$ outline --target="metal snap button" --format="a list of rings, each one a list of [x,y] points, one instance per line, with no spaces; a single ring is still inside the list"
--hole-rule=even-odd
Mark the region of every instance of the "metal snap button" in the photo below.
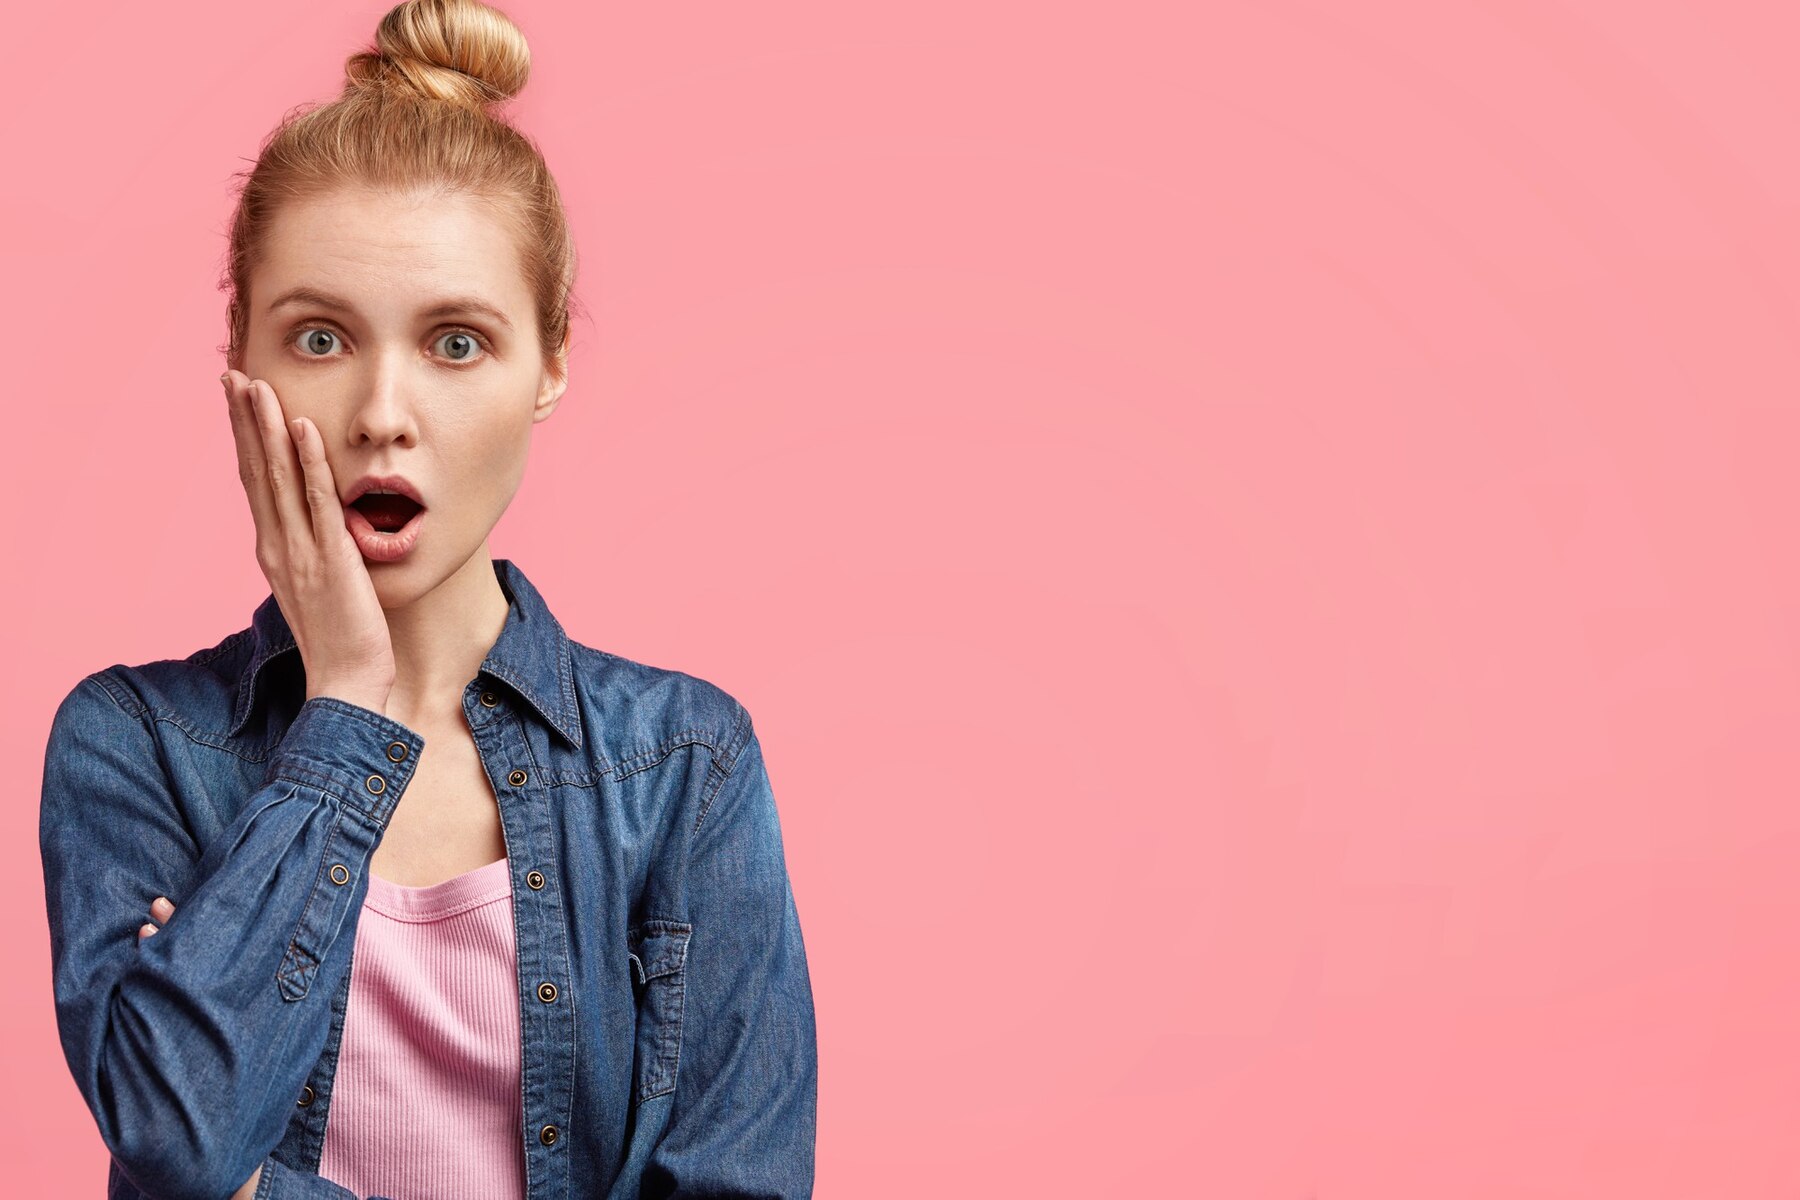
[[[383,776],[373,774],[367,777],[366,784],[367,790],[374,794],[379,795],[384,793],[385,789],[385,781]]]
[[[558,990],[552,982],[542,982],[537,989],[539,999],[545,1003],[553,1003],[557,998]]]
[[[529,887],[534,890],[541,890],[544,886],[545,882],[545,878],[542,873],[536,870],[532,870],[526,876],[526,882]]]
[[[349,881],[350,875],[346,867],[341,864],[334,864],[330,869],[330,876],[333,882],[339,885],[343,885]]]
[[[297,1106],[302,1107],[308,1107],[314,1102],[314,1090],[308,1085],[303,1087],[302,1091],[297,1101]]]
[[[495,693],[491,691],[483,691],[480,695],[479,699],[481,704],[487,707],[495,707],[498,703],[498,699]]]
[[[409,748],[402,742],[396,741],[389,744],[387,751],[388,760],[398,763],[406,757]]]
[[[547,1146],[554,1145],[558,1139],[559,1133],[557,1126],[553,1124],[546,1124],[540,1131],[540,1142]]]
[[[515,769],[508,775],[508,781],[512,786],[517,787],[523,786],[527,780],[527,773],[521,769]]]

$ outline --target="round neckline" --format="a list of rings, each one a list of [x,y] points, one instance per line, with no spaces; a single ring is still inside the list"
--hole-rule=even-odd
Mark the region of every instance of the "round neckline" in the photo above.
[[[442,919],[511,894],[510,859],[503,857],[492,862],[434,884],[415,887],[396,883],[369,872],[365,906],[396,919],[415,923]]]

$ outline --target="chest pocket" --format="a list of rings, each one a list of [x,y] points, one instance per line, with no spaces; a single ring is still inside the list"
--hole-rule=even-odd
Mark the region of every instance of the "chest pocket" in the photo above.
[[[635,1104],[674,1090],[681,1048],[685,993],[685,960],[693,925],[662,919],[648,919],[626,932],[631,977],[637,1008],[633,1098]]]

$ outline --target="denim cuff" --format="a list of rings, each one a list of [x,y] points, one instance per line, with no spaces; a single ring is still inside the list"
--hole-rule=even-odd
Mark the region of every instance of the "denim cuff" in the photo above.
[[[324,790],[350,809],[356,810],[376,829],[383,831],[413,773],[425,743],[421,734],[381,713],[328,695],[306,699],[271,759],[264,783],[285,779]]]
[[[254,1200],[359,1200],[353,1191],[313,1173],[300,1172],[287,1167],[271,1156],[263,1164],[261,1177],[254,1193]],[[369,1200],[383,1200],[379,1196]]]

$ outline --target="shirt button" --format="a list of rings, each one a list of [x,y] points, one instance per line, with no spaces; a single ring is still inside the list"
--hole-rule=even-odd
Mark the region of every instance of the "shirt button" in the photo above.
[[[542,982],[538,988],[538,998],[545,1003],[553,1003],[557,998],[558,990],[552,982]]]
[[[302,1091],[297,1101],[297,1106],[302,1107],[308,1107],[313,1103],[314,1097],[313,1089],[308,1085],[303,1087]]]
[[[367,777],[365,785],[368,791],[376,795],[381,795],[385,790],[385,780],[379,775],[373,774]]]
[[[495,707],[498,703],[498,699],[495,693],[491,691],[483,691],[479,698],[482,705],[488,707]]]
[[[509,784],[515,787],[522,787],[526,782],[528,777],[526,772],[521,769],[515,769],[508,775],[508,780]]]
[[[544,886],[545,882],[545,878],[542,873],[536,870],[531,870],[526,877],[526,884],[533,890],[541,890]]]
[[[402,742],[396,741],[389,744],[387,751],[387,756],[389,760],[397,763],[405,759],[409,748]]]
[[[540,1131],[540,1142],[547,1146],[554,1145],[558,1139],[559,1133],[557,1126],[553,1124],[546,1124]]]
[[[345,866],[341,864],[333,864],[330,870],[330,877],[335,884],[342,885],[349,881],[350,874]]]

